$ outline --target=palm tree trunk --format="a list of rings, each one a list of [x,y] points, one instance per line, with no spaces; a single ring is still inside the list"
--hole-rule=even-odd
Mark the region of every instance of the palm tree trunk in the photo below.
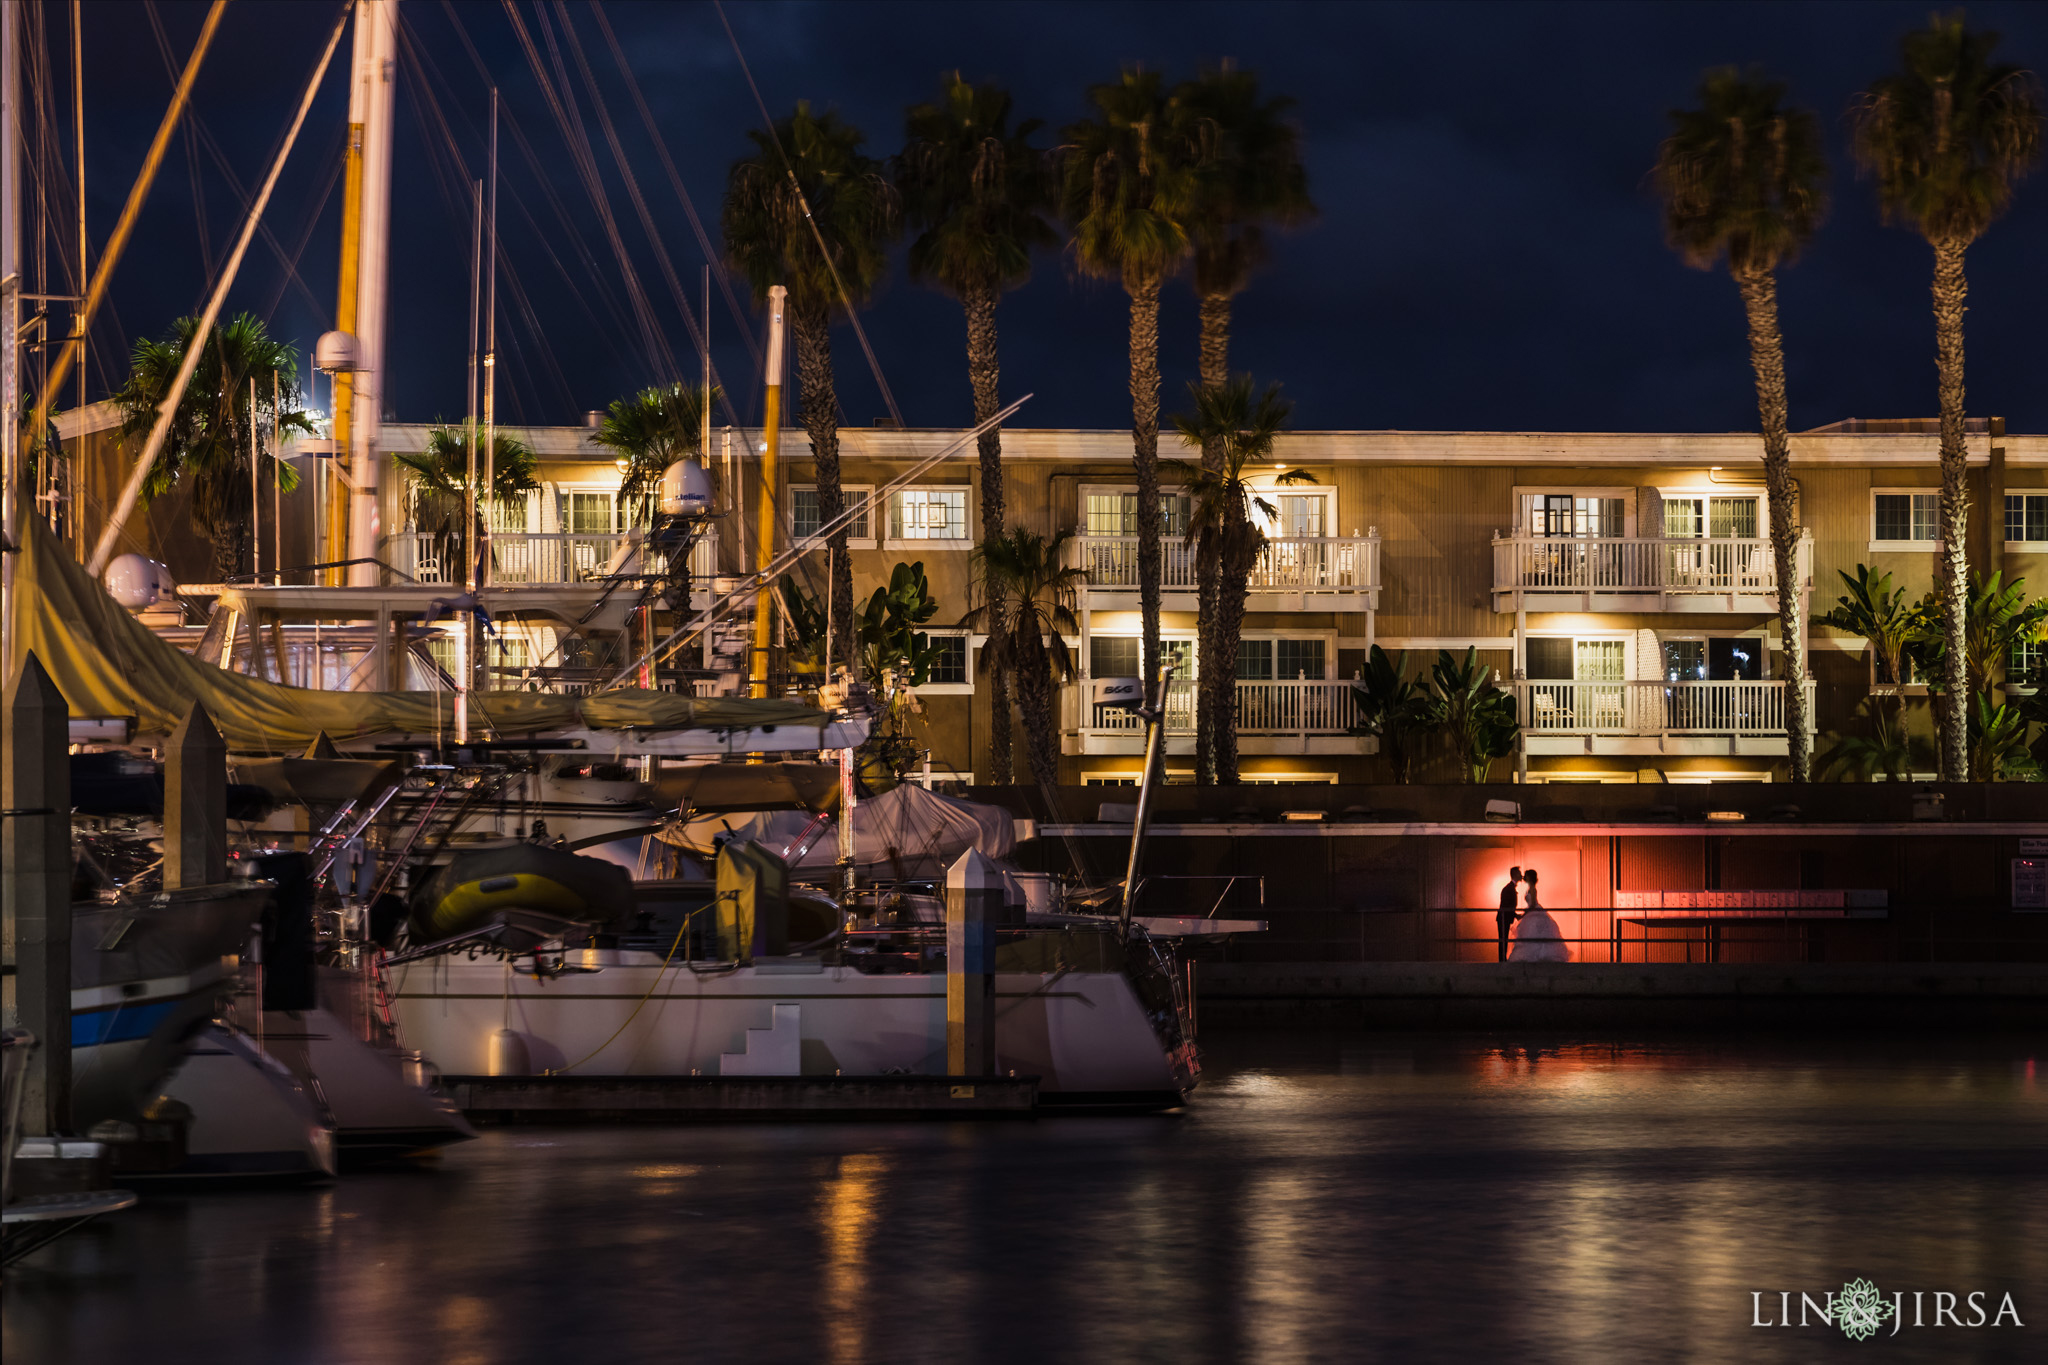
[[[988,421],[999,409],[999,359],[996,322],[997,293],[993,285],[963,292],[961,297],[966,323],[968,360],[976,426]],[[1009,679],[996,651],[989,651],[991,696],[990,761],[989,782],[1006,786],[1015,780]],[[992,428],[979,436],[981,532],[984,544],[1005,534],[1005,500],[999,429]],[[986,591],[988,637],[1001,639],[1006,625],[1001,594]]]
[[[1157,462],[1159,393],[1158,323],[1161,282],[1155,277],[1136,281],[1127,277],[1125,283],[1130,299],[1130,379],[1138,544],[1137,565],[1140,590],[1143,676],[1148,696],[1156,699],[1161,662],[1160,625],[1162,586],[1162,554]]]
[[[1216,779],[1219,785],[1237,785],[1240,781],[1237,744],[1237,700],[1235,671],[1246,608],[1249,578],[1256,561],[1262,537],[1248,522],[1242,506],[1227,507],[1225,525],[1219,539],[1220,566],[1216,628],[1218,665],[1209,671],[1209,691],[1214,719]]]
[[[1199,374],[1204,388],[1219,389],[1228,379],[1228,346],[1232,296],[1222,292],[1203,293],[1200,302]],[[1205,537],[1197,548],[1198,637],[1196,665],[1198,678],[1221,667],[1217,651],[1216,624],[1221,567],[1212,537]],[[1214,756],[1216,737],[1214,693],[1210,687],[1199,684],[1196,690],[1196,783],[1205,785],[1215,781]],[[1202,467],[1213,474],[1223,469],[1224,451],[1221,439],[1213,436],[1203,442]]]
[[[837,410],[831,354],[828,316],[823,306],[808,305],[789,308],[795,340],[802,420],[810,439],[821,523],[830,524],[840,517],[844,509],[836,420]],[[832,659],[835,666],[857,671],[854,643],[854,605],[852,579],[845,527],[841,526],[828,537],[830,552],[829,600],[833,623]]]
[[[1779,600],[1779,620],[1784,656],[1785,710],[1792,782],[1810,782],[1814,727],[1806,699],[1806,640],[1804,586],[1797,577],[1798,532],[1794,482],[1789,469],[1788,408],[1781,334],[1779,328],[1774,272],[1752,269],[1735,275],[1747,313],[1750,346],[1764,447],[1763,463],[1769,510],[1769,529]]]
[[[1042,639],[1016,638],[1012,653],[1017,662],[1016,678],[1027,743],[1027,752],[1034,779],[1042,786],[1056,786],[1058,778],[1058,733],[1055,721],[1050,665]]]
[[[1945,781],[1967,781],[1967,718],[1969,707],[1966,636],[1967,546],[1968,503],[1965,479],[1966,467],[1963,321],[1967,284],[1964,272],[1965,241],[1959,237],[1934,242],[1935,265],[1932,293],[1936,327],[1940,429],[1940,524],[1941,538],[1935,587],[1946,650],[1941,684],[1948,704],[1937,707],[1941,776]]]

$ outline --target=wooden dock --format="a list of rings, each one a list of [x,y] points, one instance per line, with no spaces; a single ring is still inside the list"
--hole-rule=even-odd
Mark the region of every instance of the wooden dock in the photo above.
[[[568,1075],[518,1077],[444,1076],[443,1089],[473,1123],[490,1125],[751,1122],[805,1120],[945,1120],[967,1118],[1029,1118],[1038,1112],[1039,1077],[851,1076],[722,1077],[716,1076],[597,1077]]]

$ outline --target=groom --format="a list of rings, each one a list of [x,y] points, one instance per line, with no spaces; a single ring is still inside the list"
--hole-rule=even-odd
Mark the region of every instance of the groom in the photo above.
[[[1518,901],[1518,888],[1522,880],[1522,868],[1511,867],[1508,881],[1501,889],[1498,909],[1496,917],[1499,943],[1499,960],[1505,962],[1508,956],[1510,931],[1519,916]]]

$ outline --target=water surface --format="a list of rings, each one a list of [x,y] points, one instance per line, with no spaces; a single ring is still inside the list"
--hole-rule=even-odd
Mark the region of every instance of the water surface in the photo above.
[[[837,1124],[617,1129],[500,1129],[418,1167],[349,1176],[327,1189],[151,1198],[8,1271],[1,1345],[9,1361],[377,1362],[714,1361],[1878,1360],[2048,1360],[2048,1042],[2040,1039],[1544,1040],[1479,1036],[1243,1033],[1206,1038],[1211,1072],[1194,1105],[1177,1117],[903,1125]],[[1858,1343],[1829,1328],[1752,1328],[1755,1290],[1775,1322],[1779,1291],[1823,1293],[1861,1275],[1884,1291],[1961,1292],[2012,1293],[2025,1328],[1913,1328]]]

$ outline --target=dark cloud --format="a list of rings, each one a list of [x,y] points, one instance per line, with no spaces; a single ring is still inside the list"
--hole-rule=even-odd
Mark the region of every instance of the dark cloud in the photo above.
[[[1233,363],[1286,383],[1305,428],[1736,429],[1755,422],[1739,305],[1726,276],[1685,270],[1663,246],[1643,177],[1671,106],[1685,101],[1706,65],[1761,62],[1826,117],[1836,168],[1834,216],[1782,285],[1795,425],[1935,409],[1926,245],[1907,231],[1877,224],[1870,189],[1850,172],[1842,111],[1857,88],[1894,63],[1898,34],[1926,20],[1924,5],[969,5],[731,4],[727,9],[767,103],[778,114],[801,98],[840,109],[883,155],[899,141],[902,112],[950,69],[1009,84],[1021,109],[1057,128],[1083,113],[1083,89],[1132,61],[1178,76],[1228,56],[1298,102],[1321,218],[1286,238],[1237,310]],[[546,174],[547,189],[508,135],[501,223],[516,285],[501,292],[505,414],[516,421],[562,422],[659,373],[631,326],[619,270],[501,6],[408,0],[403,10],[415,51],[402,72],[392,264],[391,394],[406,419],[458,414],[463,404],[469,224],[434,168],[441,136],[417,91],[423,71],[469,167],[478,167],[486,88],[457,31],[473,40]],[[759,116],[710,5],[613,3],[610,16],[688,189],[714,233],[723,175]],[[1114,427],[1127,423],[1123,295],[1050,257],[1001,310],[1005,393],[1036,392],[1028,425]],[[1970,255],[1970,409],[2046,430],[2048,183],[2035,182]],[[335,11],[329,4],[233,6],[196,98],[200,115],[245,183],[256,180]],[[171,85],[142,6],[108,1],[87,7],[88,158],[96,239],[109,229]],[[303,346],[332,322],[339,193],[310,217],[338,149],[343,89],[332,77],[273,208],[272,226],[289,251],[312,224],[297,289],[260,245],[233,296]],[[206,284],[193,188],[180,141],[122,270],[93,385],[118,376],[106,354],[203,300]],[[863,317],[906,418],[915,425],[959,424],[969,412],[958,308],[896,276]],[[702,258],[588,7],[568,10],[693,307]],[[586,98],[581,109],[633,267],[686,374],[694,354]],[[2005,32],[2008,60],[2048,63],[2048,7],[1980,3],[1971,21]],[[1167,295],[1163,356],[1170,412],[1194,368],[1194,305],[1180,287]],[[839,329],[842,406],[862,425],[885,410],[851,334]],[[234,230],[236,204],[214,165],[202,160],[205,239],[216,261]],[[712,320],[720,369],[741,389],[750,369],[722,304]],[[179,57],[191,43],[203,6],[159,6]],[[556,224],[550,193],[571,219],[581,246]]]

